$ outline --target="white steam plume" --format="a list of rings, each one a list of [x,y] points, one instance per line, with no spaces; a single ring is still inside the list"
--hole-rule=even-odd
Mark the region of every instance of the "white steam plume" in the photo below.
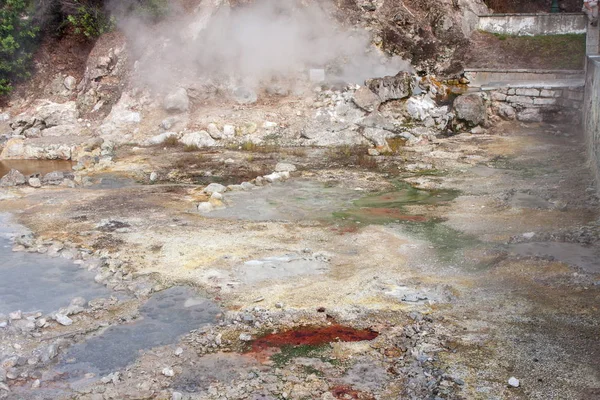
[[[199,82],[209,80],[232,85],[241,85],[256,88],[275,80],[280,81],[291,80],[302,74],[306,74],[309,68],[327,68],[328,80],[362,84],[366,78],[395,74],[402,70],[410,70],[410,64],[398,57],[387,57],[371,44],[370,35],[365,30],[345,27],[329,16],[326,3],[320,2],[303,5],[294,0],[258,0],[250,4],[231,8],[221,0],[205,0],[194,15],[168,21],[158,26],[151,27],[130,19],[123,20],[121,25],[140,60],[139,72],[148,84],[158,87],[162,86],[183,85],[190,81]]]

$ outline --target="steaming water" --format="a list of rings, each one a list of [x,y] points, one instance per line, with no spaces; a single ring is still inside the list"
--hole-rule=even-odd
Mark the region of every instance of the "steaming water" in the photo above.
[[[62,372],[67,372],[74,378],[90,372],[96,374],[105,375],[125,367],[137,359],[141,350],[174,343],[182,335],[192,330],[214,322],[217,315],[220,311],[216,304],[197,295],[190,287],[174,287],[156,294],[145,304],[140,309],[140,319],[132,323],[110,327],[98,335],[71,347],[62,357],[58,369]]]
[[[103,286],[94,282],[94,274],[77,266],[68,260],[60,258],[51,258],[44,255],[19,252],[13,252],[10,238],[17,232],[24,232],[24,228],[10,223],[6,214],[0,214],[0,315],[19,310],[26,312],[40,311],[44,313],[50,313],[68,305],[73,298],[82,297],[88,300],[101,297],[109,297],[111,292]]]

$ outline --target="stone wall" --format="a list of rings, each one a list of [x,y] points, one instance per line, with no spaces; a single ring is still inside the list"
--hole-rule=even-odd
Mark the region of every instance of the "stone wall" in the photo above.
[[[585,15],[581,13],[559,13],[555,14],[499,14],[483,15],[479,17],[478,29],[487,32],[501,34],[524,36],[565,34],[582,34],[586,33],[587,21]]]
[[[580,113],[584,97],[584,86],[554,86],[528,87],[524,85],[496,87],[485,87],[481,89],[488,96],[493,113],[505,119],[515,119],[525,122],[556,122],[560,121],[578,123],[580,122]]]
[[[507,83],[516,82],[537,82],[563,80],[581,80],[582,85],[585,78],[585,72],[581,70],[551,70],[529,69],[498,69],[482,68],[484,69],[465,68],[464,73],[464,77],[470,81],[469,85],[477,87],[486,86],[494,83],[503,82]]]
[[[600,194],[600,56],[593,56],[588,58],[585,96],[583,104],[583,125],[587,143],[590,165],[596,177],[597,187]]]

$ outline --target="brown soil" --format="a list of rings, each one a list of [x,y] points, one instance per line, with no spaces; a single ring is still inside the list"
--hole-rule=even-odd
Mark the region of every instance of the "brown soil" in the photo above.
[[[585,52],[585,35],[566,35],[523,37],[496,35],[484,32],[474,32],[471,38],[468,52],[465,57],[465,65],[470,68],[546,69],[583,69],[583,63]]]
[[[16,86],[9,100],[14,99],[23,99],[31,96],[34,98],[44,98],[43,91],[45,87],[56,74],[61,73],[75,77],[79,82],[82,78],[85,71],[86,61],[94,45],[93,41],[82,40],[73,34],[68,33],[61,37],[47,35],[43,39],[33,58],[34,69],[31,79],[23,83]]]

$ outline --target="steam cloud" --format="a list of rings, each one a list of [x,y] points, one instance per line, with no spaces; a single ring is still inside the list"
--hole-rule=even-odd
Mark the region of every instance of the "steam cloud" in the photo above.
[[[242,85],[253,88],[267,86],[273,82],[291,82],[295,77],[306,76],[308,68],[326,68],[328,80],[350,83],[361,83],[367,78],[386,75],[394,75],[400,71],[410,69],[410,64],[398,57],[388,57],[371,44],[370,34],[362,29],[348,29],[329,16],[326,3],[314,3],[305,6],[294,0],[258,0],[250,4],[233,8],[221,0],[205,0],[192,16],[182,17],[176,22],[172,20],[152,28],[132,19],[121,21],[121,27],[128,37],[138,62],[138,71],[145,83],[157,87],[208,81],[229,85]]]

